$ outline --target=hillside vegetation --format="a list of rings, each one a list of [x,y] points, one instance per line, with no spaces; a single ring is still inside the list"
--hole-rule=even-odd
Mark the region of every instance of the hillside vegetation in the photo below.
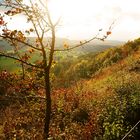
[[[68,52],[64,53],[56,53],[55,57],[56,61],[62,60],[61,61],[68,59],[70,62],[69,58],[71,58],[75,59],[75,57],[85,54],[89,53],[90,52],[99,52],[104,50],[108,48],[111,48],[117,45],[123,44],[123,42],[115,41],[109,41],[111,40],[104,42],[100,42],[96,41],[92,43],[86,44],[88,45],[81,47],[83,48],[78,48],[73,51]],[[17,63],[15,63],[15,61],[8,58],[4,58],[0,57],[0,71],[5,69],[10,72],[14,72],[19,73],[21,66]],[[16,56],[15,52],[14,51],[14,47],[13,45],[8,43],[6,40],[0,39],[0,51],[2,51],[6,52],[10,55]],[[79,43],[80,41],[75,40],[71,40],[63,38],[57,38],[56,41],[56,47],[59,48],[63,49],[64,48],[64,44],[66,43],[70,46],[74,45]],[[23,52],[28,52],[29,48],[22,44],[20,44],[20,53],[23,54],[25,53]],[[33,62],[36,62],[36,60],[39,60],[40,54],[36,52],[31,58],[33,58],[29,61]],[[28,37],[27,40],[30,44],[35,45],[34,43],[36,39],[36,37]],[[50,41],[50,39],[46,39],[45,37],[44,42],[45,43],[46,43]]]
[[[140,119],[140,38],[133,41],[129,41],[125,45],[112,48],[106,50],[98,53],[91,53],[73,58],[66,59],[55,63],[52,72],[52,81],[53,85],[52,98],[53,102],[52,111],[50,133],[50,139],[61,140],[121,140],[125,135]],[[42,84],[41,73],[36,72],[26,78],[26,82],[21,80],[18,75],[9,73],[1,73],[0,78],[0,108],[3,113],[1,116],[0,125],[0,137],[4,139],[14,139],[15,136],[18,139],[35,139],[42,140],[44,113],[43,89],[38,86]],[[140,124],[127,136],[126,140],[139,140],[140,136]],[[33,99],[31,95],[38,95],[40,98]]]
[[[72,59],[72,57],[69,58],[61,61],[61,62],[56,64],[54,69],[53,71],[58,80],[60,77],[60,82],[64,80],[66,84],[67,83],[68,83],[82,79],[87,79],[92,77],[99,73],[105,68],[111,66],[116,63],[116,65],[122,61],[120,60],[123,60],[130,57],[133,53],[136,53],[139,49],[140,40],[138,39],[136,40],[127,42],[125,45],[112,48],[106,50],[101,52],[95,53],[96,52],[86,54],[84,55],[80,55],[79,57]],[[61,82],[60,85],[62,85]]]

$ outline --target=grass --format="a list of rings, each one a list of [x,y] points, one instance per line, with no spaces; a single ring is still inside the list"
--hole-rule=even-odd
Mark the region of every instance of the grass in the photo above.
[[[21,69],[20,68],[19,64],[18,64],[13,60],[9,58],[0,58],[0,70],[6,70],[10,72],[17,72]]]

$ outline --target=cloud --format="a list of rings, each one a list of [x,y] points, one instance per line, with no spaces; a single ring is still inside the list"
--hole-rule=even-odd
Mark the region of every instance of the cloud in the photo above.
[[[140,13],[132,12],[127,12],[123,14],[124,17],[128,17],[131,18],[136,21],[140,21]]]

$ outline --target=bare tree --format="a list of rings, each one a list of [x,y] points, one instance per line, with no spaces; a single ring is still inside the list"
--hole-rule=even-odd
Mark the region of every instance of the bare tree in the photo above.
[[[104,41],[108,36],[110,34],[111,34],[112,25],[110,26],[109,31],[107,31],[105,36],[101,37],[98,37],[101,30],[92,38],[88,40],[81,42],[78,44],[74,46],[70,46],[65,48],[56,48],[55,44],[56,38],[56,30],[55,30],[58,24],[60,19],[55,23],[53,23],[53,22],[48,9],[47,0],[38,0],[36,4],[33,0],[29,0],[29,5],[27,5],[21,0],[6,0],[0,5],[2,6],[6,8],[6,9],[5,13],[0,15],[0,24],[1,28],[0,37],[8,41],[11,45],[14,51],[14,55],[11,55],[3,51],[0,51],[0,56],[7,57],[13,59],[17,61],[21,64],[22,68],[23,78],[25,77],[26,73],[26,66],[40,70],[44,71],[43,72],[44,83],[46,107],[45,114],[44,136],[44,139],[48,140],[49,134],[49,128],[51,116],[51,101],[50,70],[52,65],[54,54],[55,52],[60,51],[66,51],[74,49],[82,46],[96,39]],[[27,22],[31,23],[32,27],[29,29],[25,29],[25,32],[21,31],[16,30],[18,29],[12,30],[8,29],[7,23],[5,21],[5,16],[9,16],[11,17],[16,15],[19,14],[26,17],[25,23],[26,22]],[[32,57],[32,56],[26,52],[23,53],[25,54],[21,54],[19,50],[21,46],[25,46],[29,48],[30,48],[30,53],[34,51],[40,52],[42,57],[41,64],[39,65],[28,60]],[[34,43],[31,43],[26,36],[26,34],[29,34],[33,32],[36,36],[36,40],[34,40]],[[48,39],[46,38],[49,34],[50,37]],[[50,41],[44,41],[45,39]]]

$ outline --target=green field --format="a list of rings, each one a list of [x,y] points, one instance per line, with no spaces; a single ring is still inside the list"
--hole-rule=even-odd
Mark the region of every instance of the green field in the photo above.
[[[8,58],[3,58],[5,57],[1,58],[0,59],[0,70],[5,70],[6,69],[8,71],[13,72],[17,72],[21,69],[20,68],[19,64],[15,62],[16,61]]]

